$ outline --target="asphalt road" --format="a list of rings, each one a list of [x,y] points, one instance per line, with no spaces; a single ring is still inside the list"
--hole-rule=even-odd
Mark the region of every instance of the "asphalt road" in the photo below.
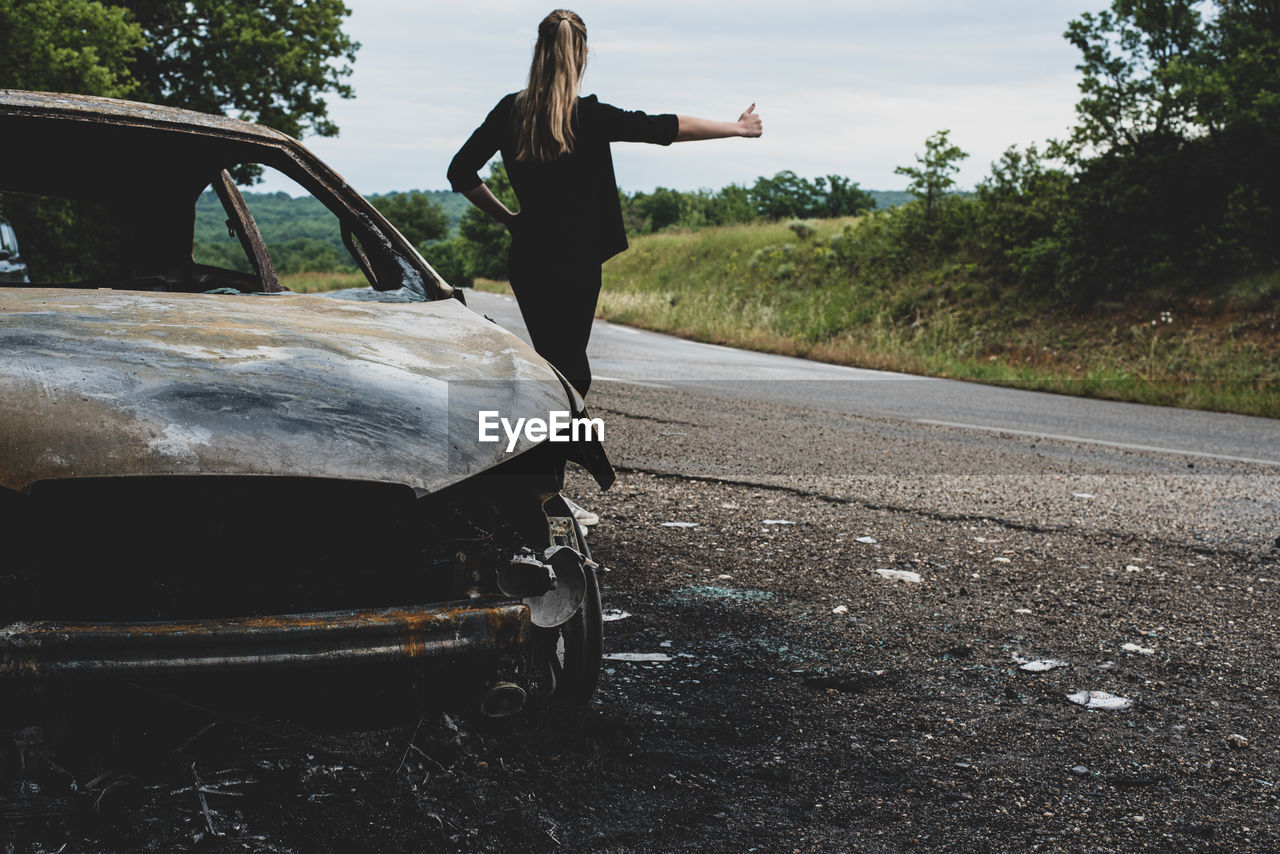
[[[1280,528],[1280,420],[1113,402],[844,367],[699,343],[597,321],[589,351],[597,383],[588,405],[606,420],[606,442],[622,467],[679,475],[725,477],[877,501],[923,512],[977,514],[1051,528],[1087,528],[1120,532],[1158,529],[1180,542],[1251,551],[1272,547]],[[468,291],[470,305],[518,334],[525,335],[513,298]]]
[[[993,386],[846,367],[695,342],[597,320],[588,352],[598,380],[692,388],[767,403],[818,408],[834,413],[899,420],[905,425],[946,426],[978,432],[1047,439],[1111,449],[1157,452],[1184,458],[1250,462],[1280,468],[1280,422],[1270,419],[1130,404],[1001,388]],[[528,340],[514,298],[468,290],[468,305]]]

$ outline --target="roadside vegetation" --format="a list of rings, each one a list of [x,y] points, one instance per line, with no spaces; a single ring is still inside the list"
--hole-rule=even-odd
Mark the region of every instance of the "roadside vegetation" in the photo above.
[[[610,320],[705,341],[870,368],[956,378],[1093,397],[1280,417],[1280,350],[1276,327],[1280,322],[1280,274],[1238,277],[1212,291],[1137,294],[1121,300],[1100,300],[1085,308],[1066,305],[1053,296],[993,282],[978,264],[949,259],[907,275],[851,281],[847,258],[883,224],[847,218],[807,223],[746,225],[640,237],[630,250],[607,264],[598,315]],[[476,286],[505,291],[505,284],[480,281]]]
[[[353,288],[368,287],[368,281],[361,272],[303,272],[299,273],[280,273],[280,282],[290,290],[297,293],[319,293]]]

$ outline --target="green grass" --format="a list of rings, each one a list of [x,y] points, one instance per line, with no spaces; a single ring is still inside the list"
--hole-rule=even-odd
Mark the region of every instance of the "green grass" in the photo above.
[[[305,273],[284,274],[279,277],[282,285],[297,293],[317,293],[357,287],[368,287],[368,282],[362,273],[329,273],[313,272]]]
[[[856,220],[812,221],[817,234],[803,241],[784,224],[759,224],[657,234],[633,239],[631,250],[607,263],[598,315],[609,320],[710,342],[858,366],[1118,400],[1280,417],[1280,273],[1226,282],[1212,293],[1174,297],[1150,295],[1083,311],[987,281],[973,264],[946,264],[878,286],[853,279],[841,266],[821,261],[829,239]],[[505,284],[481,281],[482,290],[506,290]]]

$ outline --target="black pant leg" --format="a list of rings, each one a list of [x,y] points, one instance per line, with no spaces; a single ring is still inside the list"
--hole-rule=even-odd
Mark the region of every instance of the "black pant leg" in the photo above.
[[[586,352],[601,284],[601,268],[596,254],[588,251],[555,253],[538,251],[521,245],[518,239],[512,249],[509,273],[511,284],[535,350],[562,372],[584,397],[591,385],[591,372]]]

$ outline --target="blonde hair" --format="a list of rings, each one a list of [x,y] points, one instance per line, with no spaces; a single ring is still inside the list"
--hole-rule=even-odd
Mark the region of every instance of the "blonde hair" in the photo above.
[[[587,57],[586,28],[580,16],[570,10],[558,9],[547,15],[540,24],[527,86],[520,94],[515,105],[516,160],[550,161],[573,150],[574,141],[572,122],[577,102],[577,92],[585,69]]]

